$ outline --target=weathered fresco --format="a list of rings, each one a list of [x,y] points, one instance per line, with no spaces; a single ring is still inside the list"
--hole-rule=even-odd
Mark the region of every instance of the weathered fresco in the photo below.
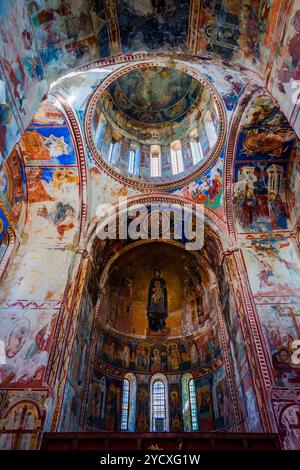
[[[298,2],[289,2],[283,15],[281,7],[287,2],[236,2],[227,0],[203,3],[183,1],[150,2],[42,1],[28,3],[28,15],[21,0],[15,9],[10,1],[0,7],[0,241],[0,262],[7,252],[7,236],[11,229],[16,238],[15,253],[1,279],[0,300],[0,339],[5,345],[5,363],[0,363],[0,448],[35,448],[40,445],[41,431],[120,431],[123,381],[128,372],[136,377],[136,408],[130,426],[140,432],[150,431],[150,379],[154,373],[166,373],[170,431],[191,430],[190,415],[182,412],[182,399],[188,403],[188,392],[181,387],[184,373],[195,380],[199,431],[217,430],[255,432],[278,431],[285,448],[299,448],[298,421],[295,402],[300,385],[299,366],[295,361],[295,340],[299,340],[300,316],[300,280],[299,237],[296,225],[299,218],[299,145],[292,127],[298,132],[297,109],[292,103],[293,80],[297,80]],[[175,50],[191,49],[195,57],[185,63],[214,86],[223,108],[226,140],[214,163],[198,177],[169,191],[168,196],[204,205],[207,231],[200,257],[172,247],[168,253],[160,246],[155,253],[149,246],[132,256],[128,250],[124,259],[118,254],[133,241],[99,242],[100,252],[93,248],[93,220],[99,203],[116,203],[119,196],[138,196],[143,189],[128,186],[121,178],[105,175],[89,150],[86,111],[93,92],[110,73],[135,59],[130,51]],[[137,68],[128,84],[120,72],[118,82],[110,86],[107,110],[124,114],[101,129],[101,110],[96,107],[94,121],[100,152],[113,141],[119,152],[119,167],[113,151],[113,166],[128,172],[129,139],[121,146],[118,133],[125,114],[153,139],[153,124],[174,123],[200,99],[206,105],[201,108],[198,133],[205,161],[210,149],[209,133],[201,119],[208,109],[211,113],[211,122],[218,131],[219,117],[207,98],[189,76],[174,77],[172,61],[162,60],[157,79]],[[159,327],[157,337],[149,329],[149,295],[154,268],[159,267],[163,282],[165,327]],[[170,143],[178,133],[165,126],[162,140],[168,139],[168,146],[162,143],[162,179],[171,179]],[[141,176],[149,175],[150,143],[138,148]],[[118,56],[62,77],[65,73],[92,60],[125,51],[126,57]],[[189,139],[181,142],[186,175],[193,171]],[[49,85],[59,78],[47,99],[31,119]],[[105,284],[99,286],[101,272],[114,256]],[[261,88],[266,81],[279,103],[275,103]],[[262,77],[261,83],[238,64],[244,64]],[[279,110],[278,104],[282,105],[288,121]],[[150,108],[146,114],[140,113],[140,107]],[[137,62],[148,57],[141,52]]]
[[[245,242],[244,256],[246,262],[251,268],[249,275],[250,282],[255,299],[262,297],[268,298],[273,296],[280,297],[299,296],[300,292],[300,279],[299,254],[296,249],[295,243],[292,239],[282,239],[276,240],[265,240]]]
[[[214,429],[223,428],[231,425],[230,411],[230,402],[228,394],[224,369],[220,368],[215,375],[203,377],[195,380],[196,393],[198,412],[198,421],[199,431],[210,431]]]
[[[120,33],[122,51],[126,52],[130,50],[153,50],[173,48],[180,49],[186,49],[187,45],[188,18],[189,16],[189,0],[172,0],[162,3],[158,1],[147,1],[117,0],[116,4],[117,6],[116,12]]]
[[[43,96],[47,89],[42,63],[35,44],[34,34],[25,3],[22,1],[18,2],[8,1],[6,2],[1,2],[0,11],[0,97],[1,114],[0,112],[1,139],[0,150],[2,158],[7,157],[16,142],[25,128],[29,125],[32,115],[32,110],[35,112],[42,100]]]
[[[179,432],[183,430],[182,421],[182,410],[181,393],[181,389],[180,384],[174,383],[176,384],[170,383],[169,386],[169,408],[170,432]]]
[[[134,249],[119,257],[112,266],[103,291],[100,317],[103,323],[124,334],[143,337],[148,332],[147,306],[150,282],[156,268],[161,269],[161,275],[166,284],[166,293],[168,308],[166,323],[167,337],[176,337],[206,330],[215,320],[216,316],[215,307],[208,294],[208,282],[201,279],[201,274],[195,267],[195,258],[187,251],[165,244],[158,244],[152,243]],[[209,311],[205,306],[209,306]]]
[[[206,333],[192,340],[178,341],[171,340],[167,342],[162,339],[156,342],[147,340],[132,340],[123,338],[101,331],[97,348],[97,353],[103,362],[113,367],[131,371],[140,371],[145,373],[186,371],[210,366],[214,362],[221,357],[221,346],[217,334],[217,330],[211,329]]]
[[[41,309],[34,309],[25,311],[17,307],[13,310],[1,308],[1,315],[0,319],[1,331],[1,341],[3,341],[6,347],[6,363],[0,365],[0,383],[1,387],[10,388],[19,388],[28,387],[33,389],[41,387],[43,383],[46,368],[48,364],[48,360],[58,315],[58,311],[45,310]]]
[[[103,375],[99,372],[95,371],[92,377],[90,386],[89,401],[87,412],[86,429],[98,430],[115,431],[120,430],[121,408],[121,403],[122,381],[106,375]]]
[[[288,209],[286,198],[286,192],[288,172],[288,164],[295,147],[297,138],[294,132],[280,111],[274,105],[273,101],[268,96],[257,96],[249,106],[248,111],[245,117],[245,122],[239,134],[236,151],[234,197],[237,221],[239,225],[239,230],[244,232],[253,231],[270,231],[278,229],[287,229]]]

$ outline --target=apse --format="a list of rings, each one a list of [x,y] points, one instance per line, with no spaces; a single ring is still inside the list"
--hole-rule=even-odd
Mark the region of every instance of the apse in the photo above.
[[[154,242],[148,241],[127,246],[108,263],[99,279],[100,293],[98,300],[97,338],[95,342],[95,359],[87,405],[86,430],[93,431],[99,430],[154,431],[171,431],[192,430],[192,425],[200,430],[230,429],[235,422],[229,405],[225,412],[215,410],[224,402],[229,403],[229,393],[217,313],[218,300],[212,293],[212,277],[204,267],[205,263],[178,243]],[[185,387],[194,388],[195,401],[189,405],[195,408],[197,400],[203,410],[191,423],[191,408],[182,411],[186,391]],[[163,394],[163,411],[155,418],[157,393]],[[103,399],[107,393],[104,413],[95,411],[98,401]],[[126,398],[132,387],[137,398],[136,402],[129,404]],[[125,412],[135,416],[134,420],[125,419]],[[107,411],[111,405],[116,410],[113,416]],[[205,405],[210,408],[204,413]]]

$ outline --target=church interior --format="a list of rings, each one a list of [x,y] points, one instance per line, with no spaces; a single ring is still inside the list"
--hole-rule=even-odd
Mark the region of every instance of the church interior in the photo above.
[[[63,449],[197,449],[200,445],[210,448],[277,448],[300,451],[300,0],[0,0],[0,449],[12,450]],[[120,199],[130,207],[146,206],[144,236],[138,239],[129,230],[126,237],[99,237],[99,207],[113,207],[121,225]],[[176,206],[180,212],[187,206],[198,213],[203,225],[203,245],[198,249],[186,250],[184,235],[175,238],[175,218],[169,208]],[[151,238],[152,213],[156,213],[160,232]],[[171,223],[171,237],[163,236],[169,219]]]

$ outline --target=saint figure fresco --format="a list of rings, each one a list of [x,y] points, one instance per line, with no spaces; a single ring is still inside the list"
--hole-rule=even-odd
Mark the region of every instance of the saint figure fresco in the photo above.
[[[148,305],[147,312],[149,332],[164,332],[166,329],[166,319],[168,315],[167,300],[167,289],[165,281],[161,276],[161,270],[157,267],[154,271],[154,277],[151,279],[148,294]]]

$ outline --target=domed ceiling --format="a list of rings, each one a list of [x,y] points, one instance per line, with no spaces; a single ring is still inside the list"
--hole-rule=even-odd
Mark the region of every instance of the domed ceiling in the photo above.
[[[130,119],[149,125],[155,125],[175,120],[180,121],[186,113],[197,101],[203,88],[200,83],[189,75],[178,70],[164,67],[145,67],[145,68],[134,70],[116,80],[108,88],[114,108],[120,110]]]
[[[142,63],[129,66],[108,76],[93,94],[86,115],[86,128],[88,144],[95,161],[100,168],[124,183],[142,189],[166,189],[174,187],[199,174],[204,166],[214,162],[220,152],[224,138],[224,113],[222,100],[212,85],[196,71],[179,65],[152,61],[151,63]],[[157,157],[154,170],[153,156]]]

